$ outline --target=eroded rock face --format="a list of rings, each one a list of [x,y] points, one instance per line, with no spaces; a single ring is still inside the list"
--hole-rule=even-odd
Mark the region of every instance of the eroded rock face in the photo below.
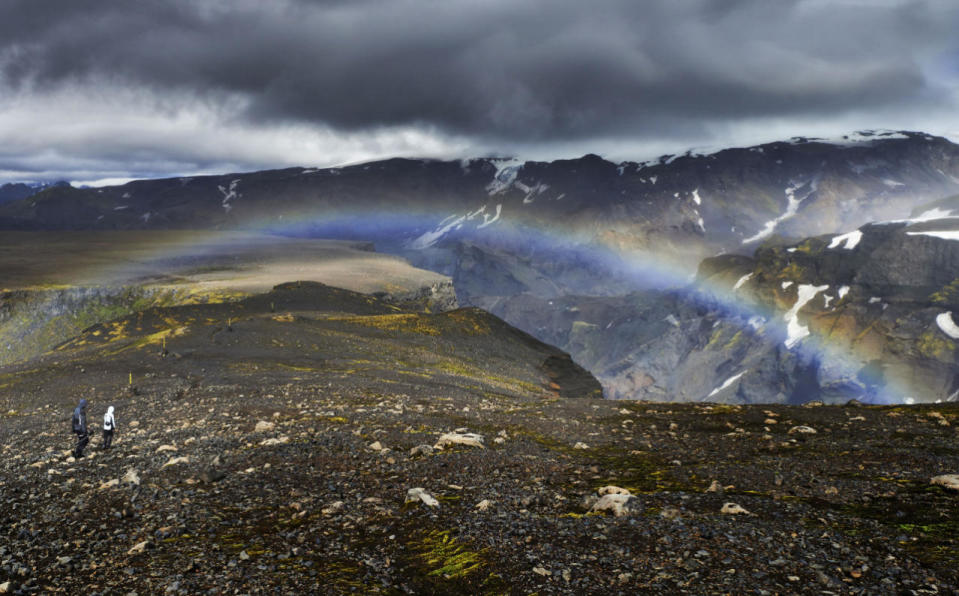
[[[703,261],[697,282],[683,291],[645,291],[618,297],[569,297],[546,299],[525,295],[495,303],[492,309],[506,319],[524,320],[546,340],[564,348],[603,382],[608,398],[747,403],[864,402],[927,402],[955,399],[959,390],[959,362],[956,343],[959,337],[959,247],[959,226],[948,215],[959,212],[959,199],[952,198],[919,208],[909,219],[865,226],[851,232],[763,245],[753,257],[725,255]]]

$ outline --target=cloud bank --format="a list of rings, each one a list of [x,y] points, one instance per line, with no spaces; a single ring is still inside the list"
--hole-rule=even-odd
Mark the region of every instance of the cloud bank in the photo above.
[[[73,179],[179,174],[304,165],[327,165],[397,155],[448,157],[500,153],[546,158],[596,152],[615,158],[643,157],[692,145],[728,146],[800,134],[841,134],[860,127],[910,128],[959,137],[959,45],[953,35],[959,25],[959,6],[950,1],[612,0],[586,3],[566,0],[490,1],[450,0],[139,0],[6,0],[0,7],[0,179],[65,177]]]

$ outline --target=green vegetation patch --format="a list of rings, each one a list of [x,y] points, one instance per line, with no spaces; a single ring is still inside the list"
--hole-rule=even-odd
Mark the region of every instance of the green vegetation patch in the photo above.
[[[429,569],[427,576],[437,576],[447,579],[462,579],[477,572],[486,565],[483,551],[471,551],[467,546],[452,536],[448,530],[441,531],[432,530],[415,540],[411,541],[410,546],[417,554],[422,563]]]
[[[950,305],[959,304],[959,278],[957,278],[936,292],[930,295],[929,299],[933,304]]]

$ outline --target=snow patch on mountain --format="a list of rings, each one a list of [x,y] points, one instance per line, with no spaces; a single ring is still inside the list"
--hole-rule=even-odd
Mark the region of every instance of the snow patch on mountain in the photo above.
[[[477,209],[476,211],[468,213],[465,217],[467,221],[471,220],[485,212],[487,208],[487,205],[483,205],[483,206]],[[440,223],[441,227],[447,220],[443,220],[445,221]]]
[[[759,232],[752,236],[743,240],[742,244],[748,244],[770,236],[775,230],[780,223],[792,217],[796,214],[801,203],[810,196],[817,190],[817,180],[812,180],[804,182],[794,183],[784,190],[787,198],[787,208],[785,212],[776,218],[765,223],[763,227]],[[810,190],[800,198],[796,198],[796,191],[808,185],[810,186]]]
[[[225,211],[228,212],[232,209],[231,201],[239,197],[240,196],[237,190],[238,185],[241,180],[239,179],[235,179],[230,182],[228,189],[221,185],[218,185],[218,190],[222,193],[223,197],[221,204]]]
[[[744,284],[753,276],[753,272],[743,275],[733,286],[733,290],[737,290]]]
[[[931,231],[911,232],[907,232],[907,235],[912,236],[922,235],[948,240],[959,240],[959,230],[943,230],[939,231]]]
[[[501,215],[502,208],[502,204],[497,204],[496,208],[495,215],[490,215],[486,213],[483,214],[484,222],[477,227],[477,229],[481,229],[486,227],[499,220]]]
[[[523,200],[523,204],[529,204],[533,202],[537,196],[549,189],[549,185],[541,183],[539,183],[531,187],[519,181],[514,182],[514,187],[527,194],[526,195]]]
[[[491,196],[505,192],[512,186],[523,166],[523,162],[515,159],[492,159],[491,162],[496,168],[492,181],[486,187],[487,192]]]
[[[726,379],[720,386],[715,388],[709,393],[707,397],[711,397],[729,387],[745,374],[748,371],[743,371]]]
[[[790,349],[800,342],[802,339],[810,334],[808,327],[800,323],[798,317],[799,310],[811,300],[820,292],[829,288],[829,285],[815,286],[808,284],[800,284],[798,287],[798,295],[796,303],[784,314],[784,319],[787,323],[787,338],[784,342],[785,346]]]
[[[425,233],[411,241],[408,246],[413,249],[424,249],[432,246],[450,231],[459,226],[468,218],[465,216],[454,216],[447,217],[435,230]]]
[[[833,238],[827,248],[832,249],[839,248],[842,244],[845,249],[850,250],[854,249],[860,241],[863,235],[862,231],[856,230],[848,233],[839,235]]]
[[[952,317],[952,311],[947,311],[936,316],[936,325],[948,336],[953,339],[959,339],[959,326],[956,325]]]

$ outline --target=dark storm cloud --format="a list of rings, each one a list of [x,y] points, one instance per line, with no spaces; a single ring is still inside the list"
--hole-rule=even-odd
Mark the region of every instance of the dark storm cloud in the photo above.
[[[382,0],[336,1],[5,0],[0,6],[0,75],[8,92],[43,94],[65,85],[110,86],[148,90],[156,99],[158,118],[185,100],[213,106],[232,100],[229,116],[244,124],[319,123],[345,132],[395,126],[432,126],[447,133],[481,138],[548,142],[621,135],[650,137],[693,132],[706,124],[764,117],[788,117],[913,106],[920,102],[944,101],[941,90],[923,71],[923,60],[948,49],[959,19],[950,2],[790,2],[779,0],[552,1]]]

